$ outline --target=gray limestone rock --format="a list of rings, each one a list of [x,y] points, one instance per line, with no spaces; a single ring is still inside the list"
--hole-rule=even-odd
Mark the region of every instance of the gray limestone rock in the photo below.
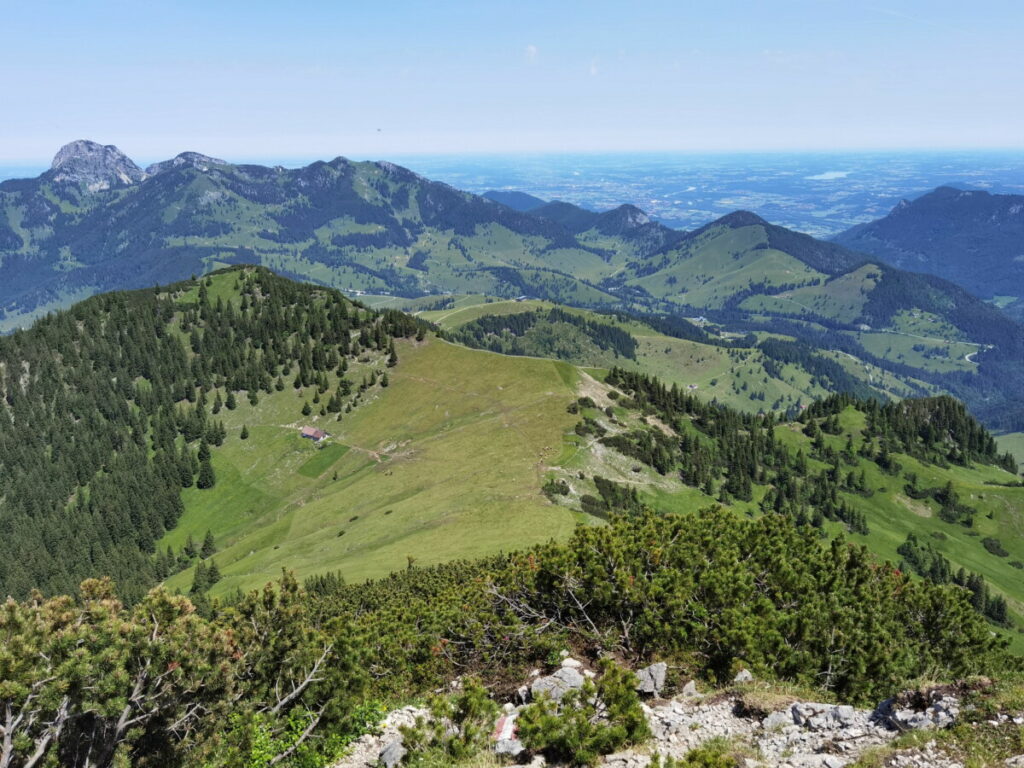
[[[950,727],[955,723],[960,713],[960,702],[956,697],[935,692],[929,696],[929,702],[924,709],[901,703],[900,697],[884,700],[877,709],[876,713],[879,719],[890,727],[903,731]]]
[[[560,700],[569,690],[580,689],[583,685],[586,678],[573,668],[562,667],[551,675],[538,678],[531,684],[531,695],[536,699],[541,695],[546,694],[555,700]]]
[[[525,747],[519,739],[503,739],[496,742],[494,749],[495,753],[501,755],[508,755],[513,758],[516,758],[525,751]]]
[[[222,165],[227,165],[226,161],[195,152],[184,152],[171,159],[152,164],[146,168],[146,173],[151,176],[168,171],[183,167],[189,167],[204,171],[208,170],[211,166]]]
[[[408,752],[402,743],[401,739],[394,739],[385,746],[381,751],[378,757],[378,766],[385,768],[396,768]]]
[[[49,173],[52,180],[56,182],[68,182],[82,184],[94,192],[114,187],[127,186],[143,180],[147,176],[139,167],[114,145],[103,145],[87,140],[77,140],[62,147],[54,157]]]
[[[665,683],[667,668],[667,664],[663,662],[657,662],[637,671],[636,674],[638,681],[636,688],[638,692],[655,696],[659,696]]]

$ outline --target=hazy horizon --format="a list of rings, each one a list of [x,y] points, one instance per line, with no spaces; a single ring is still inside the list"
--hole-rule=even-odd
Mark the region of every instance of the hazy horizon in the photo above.
[[[826,238],[850,227],[886,215],[900,199],[912,199],[941,185],[1024,195],[1024,150],[935,151],[923,150],[895,152],[695,153],[518,153],[394,155],[369,159],[394,161],[425,177],[472,193],[513,189],[548,200],[560,200],[599,211],[625,204],[635,205],[660,222],[681,229],[693,229],[737,209],[751,210],[773,223]],[[32,166],[11,167],[0,163],[0,178],[35,176],[49,166],[48,162]],[[319,158],[270,158],[243,158],[266,165],[294,167]],[[142,166],[168,157],[134,158]]]
[[[184,152],[195,152],[216,157],[234,165],[254,164],[272,167],[299,168],[315,162],[328,161],[341,157],[356,162],[391,161],[399,164],[421,160],[436,161],[479,162],[491,159],[574,158],[627,157],[703,158],[780,157],[831,158],[845,156],[857,157],[952,156],[978,155],[982,156],[1007,155],[1024,162],[1024,146],[987,147],[897,148],[774,149],[668,150],[663,149],[559,151],[553,150],[531,151],[401,152],[387,154],[348,152],[329,152],[319,155],[309,154],[291,155],[273,154],[232,156],[208,151],[201,147],[186,147],[160,155],[134,156],[118,143],[87,136],[81,136],[56,145],[49,156],[23,159],[0,157],[0,179],[14,177],[2,175],[6,170],[19,169],[30,171],[37,175],[50,167],[54,156],[60,148],[76,140],[86,140],[116,147],[143,169],[152,164],[170,159]]]

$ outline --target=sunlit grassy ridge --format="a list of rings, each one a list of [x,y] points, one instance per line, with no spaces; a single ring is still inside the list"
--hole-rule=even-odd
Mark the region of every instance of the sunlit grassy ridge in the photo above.
[[[255,587],[276,577],[283,566],[301,575],[338,570],[349,580],[377,577],[407,566],[409,556],[422,565],[484,555],[566,536],[574,524],[571,511],[552,506],[540,493],[544,467],[559,450],[562,432],[573,423],[564,406],[573,399],[577,372],[565,363],[516,359],[470,350],[434,340],[398,345],[399,365],[390,371],[390,384],[341,420],[301,416],[301,404],[313,394],[291,389],[264,397],[254,409],[242,401],[234,412],[222,411],[230,437],[213,457],[219,483],[213,490],[186,490],[186,514],[162,544],[178,549],[190,534],[198,541],[209,528],[222,548],[215,558],[225,578],[214,591]],[[315,425],[332,434],[321,448],[298,435],[300,425]],[[187,571],[171,579],[171,586],[187,588],[192,575]],[[238,439],[242,424],[249,426],[249,439]]]
[[[615,365],[646,371],[667,382],[691,389],[699,395],[745,411],[786,410],[829,394],[827,383],[819,380],[799,364],[772,365],[760,349],[735,349],[664,335],[642,321],[624,320],[616,316],[563,307],[564,311],[625,331],[637,340],[636,359],[632,360],[600,352],[580,342],[578,336],[567,335],[559,350],[568,352],[565,358],[576,364],[604,367]],[[528,312],[544,312],[558,305],[548,302],[533,300],[518,301],[498,300],[477,296],[452,297],[448,308],[418,312],[419,316],[437,324],[443,329],[456,330],[483,317],[512,315]],[[824,351],[823,355],[837,362],[852,375],[886,396],[902,397],[932,390],[925,383],[889,373],[844,353]],[[538,347],[537,355],[553,355],[552,344]],[[758,339],[770,338],[771,334],[758,333]],[[887,334],[890,339],[903,338]]]

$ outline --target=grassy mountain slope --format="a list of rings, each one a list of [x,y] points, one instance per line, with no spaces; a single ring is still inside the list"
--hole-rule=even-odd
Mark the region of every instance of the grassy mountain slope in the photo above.
[[[177,563],[152,558],[155,543],[182,515],[181,491],[192,488],[213,494],[217,478],[210,459],[229,439],[222,420],[244,401],[256,407],[263,397],[293,389],[293,421],[309,416],[357,412],[364,400],[388,384],[388,372],[396,366],[395,337],[422,336],[425,330],[409,317],[398,313],[378,314],[347,301],[335,292],[286,280],[267,271],[250,268],[231,270],[162,289],[100,295],[38,322],[32,329],[0,338],[0,383],[4,395],[0,412],[0,521],[7,534],[0,539],[0,592],[26,596],[31,590],[67,591],[84,578],[99,573],[114,576],[126,598],[135,599]],[[295,389],[303,390],[308,400],[295,400]]]
[[[0,300],[12,323],[41,304],[63,301],[76,290],[98,291],[171,281],[231,263],[256,262],[336,287],[413,295],[448,289],[510,295],[524,292],[582,303],[610,302],[615,299],[578,283],[575,272],[598,274],[588,264],[606,257],[583,245],[558,224],[428,180],[390,163],[355,163],[339,158],[293,170],[210,163],[161,164],[154,174],[132,183],[94,189],[52,170],[37,178],[0,183],[0,256],[4,287]]]
[[[773,336],[764,333],[746,338],[732,338],[705,331],[683,320],[667,334],[638,318],[561,307],[542,301],[472,301],[472,296],[451,300],[452,308],[424,311],[418,315],[439,325],[461,343],[507,353],[562,359],[581,366],[600,367],[618,366],[645,371],[715,401],[746,411],[792,409],[838,390],[898,398],[932,393],[939,390],[918,380],[888,373],[880,368],[845,354],[804,350],[813,360],[777,356],[775,349],[758,346]],[[628,334],[633,340],[628,355],[595,337],[594,325]],[[517,336],[514,331],[492,332],[489,327],[502,324],[498,318],[523,319],[525,313],[534,313],[529,329]],[[831,364],[845,372],[841,379],[828,377],[822,369]],[[578,318],[590,327],[574,326],[560,319],[567,314]],[[556,322],[551,320],[552,309],[560,317]],[[690,339],[679,334],[691,332]]]
[[[838,246],[770,225],[752,214],[737,212],[686,236],[678,246],[621,272],[605,286],[622,297],[666,313],[703,314],[730,330],[774,332],[796,337],[818,349],[851,355],[895,375],[920,379],[965,399],[976,413],[991,424],[1008,430],[1024,423],[1024,396],[1019,369],[1024,350],[1024,327],[957,286],[931,275],[904,272]]]
[[[684,512],[721,502],[738,513],[759,515],[772,485],[754,483],[750,500],[724,495],[718,481],[710,494],[602,443],[596,434],[578,435],[573,426],[586,416],[613,434],[652,429],[675,433],[673,426],[613,401],[601,370],[582,370],[563,363],[468,350],[437,340],[399,343],[400,364],[392,371],[391,384],[339,423],[325,422],[331,437],[320,449],[296,436],[294,415],[302,399],[290,390],[263,398],[255,408],[243,402],[226,419],[230,439],[213,456],[219,484],[211,491],[186,490],[182,522],[160,543],[178,549],[189,534],[197,541],[209,528],[221,547],[215,557],[224,579],[211,589],[217,595],[266,583],[284,566],[303,576],[336,570],[353,582],[404,568],[410,555],[421,565],[505,551],[552,538],[564,539],[579,520],[600,525],[601,512],[580,502],[583,497],[601,498],[595,476],[638,490],[641,500],[666,513]],[[1014,562],[1024,562],[1024,491],[1004,468],[975,461],[966,466],[944,465],[893,450],[898,471],[883,469],[876,459],[859,455],[867,426],[865,412],[849,405],[839,411],[837,434],[822,433],[823,445],[840,454],[851,440],[856,454],[842,461],[842,473],[863,474],[866,491],[840,490],[839,499],[864,516],[868,533],[850,532],[842,521],[822,521],[823,530],[832,536],[842,533],[896,564],[905,559],[897,550],[910,533],[930,544],[954,566],[982,575],[994,595],[1006,596],[1013,621],[1024,618],[1024,594]],[[972,527],[943,521],[936,499],[912,499],[904,489],[912,472],[922,489],[953,483],[962,502],[974,509]],[[776,425],[776,438],[794,455],[804,452],[811,475],[829,470],[801,423]],[[539,494],[542,485],[553,480],[567,483],[568,496],[553,495],[555,506]],[[188,590],[193,574],[190,568],[169,579],[169,586]],[[596,406],[569,415],[565,408],[579,397],[590,397]],[[995,556],[982,543],[997,538],[1008,554]],[[232,439],[244,423],[250,428],[248,441]],[[702,434],[688,426],[690,438]]]
[[[303,421],[298,409],[310,393],[287,390],[263,398],[255,408],[243,403],[225,418],[229,438],[213,459],[219,485],[210,491],[188,490],[181,522],[159,545],[180,549],[189,534],[199,540],[209,528],[224,548],[215,556],[224,578],[216,590],[249,589],[274,579],[285,565],[301,577],[338,569],[348,581],[377,577],[405,567],[410,556],[423,566],[461,557],[476,557],[569,535],[576,516],[552,505],[540,494],[544,467],[559,453],[561,433],[572,426],[564,404],[574,397],[576,372],[565,363],[515,359],[465,349],[436,340],[398,344],[399,365],[392,370],[389,386],[340,422],[317,417]],[[322,426],[332,435],[322,447],[298,437],[297,426],[307,422]],[[188,570],[168,582],[188,590],[192,574]],[[244,423],[251,435],[246,441],[235,439]]]
[[[982,576],[995,593],[1005,597],[1015,628],[1024,621],[1024,594],[1019,573],[1024,561],[1024,488],[1001,466],[975,461],[959,466],[892,451],[884,469],[877,456],[863,456],[864,443],[880,444],[867,427],[865,411],[859,406],[846,406],[837,411],[835,434],[823,433],[817,449],[802,423],[778,424],[774,430],[775,438],[795,456],[798,452],[807,457],[809,476],[828,472],[832,464],[822,458],[830,451],[840,457],[840,475],[855,477],[864,489],[839,488],[837,501],[863,516],[866,532],[853,529],[843,521],[824,519],[817,523],[828,536],[843,535],[866,546],[877,556],[911,570],[899,549],[911,533],[947,559],[954,570],[963,568]],[[601,477],[638,492],[640,500],[669,514],[721,502],[741,514],[759,515],[766,504],[770,509],[776,483],[752,484],[749,500],[728,494],[729,481],[708,488],[696,487],[671,471],[662,474],[643,460],[603,443],[609,436],[657,432],[675,439],[684,435],[704,441],[708,435],[699,428],[701,417],[682,420],[679,425],[644,414],[615,393],[617,389],[592,379],[582,390],[596,407],[581,407],[579,416],[597,426],[598,431],[566,437],[570,445],[564,463],[551,469],[551,482],[564,483],[565,495],[555,494],[551,497],[571,508],[593,508],[593,500],[607,499],[594,479]],[[943,520],[939,502],[931,498],[914,498],[905,488],[913,476],[919,488],[936,488],[951,482],[962,503],[973,509],[971,526]],[[1003,548],[1001,555],[992,553],[984,542],[995,539]],[[1013,632],[1015,647],[1024,651],[1024,642]],[[847,445],[852,444],[855,452],[846,454]],[[805,420],[824,424],[821,418]]]

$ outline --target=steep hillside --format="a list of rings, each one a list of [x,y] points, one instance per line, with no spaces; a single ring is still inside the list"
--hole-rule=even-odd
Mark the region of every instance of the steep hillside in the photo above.
[[[553,507],[541,493],[545,466],[557,459],[563,435],[575,422],[564,406],[576,396],[577,372],[564,363],[499,357],[430,339],[396,343],[400,363],[389,371],[388,387],[368,389],[360,406],[339,421],[333,413],[302,418],[299,409],[313,394],[290,387],[263,397],[255,408],[244,403],[223,416],[228,438],[212,457],[219,484],[212,490],[187,489],[183,494],[184,512],[177,527],[157,545],[180,554],[189,537],[198,542],[211,530],[220,548],[215,558],[223,578],[214,591],[219,594],[258,587],[276,578],[284,565],[302,577],[336,570],[350,582],[381,577],[411,564],[430,565],[458,558],[477,557],[568,536],[578,516],[565,508]],[[331,435],[319,446],[298,436],[299,424],[320,426]],[[168,580],[170,585],[188,591],[195,576],[191,568]],[[244,424],[249,438],[237,439]]]
[[[876,221],[856,226],[834,238],[837,243],[873,256],[890,265],[907,270],[932,274],[954,282],[982,298],[1000,300],[1007,312],[1018,318],[1024,317],[1024,205],[1024,196],[996,194],[978,190],[961,190],[950,187],[941,187],[911,201],[903,200],[885,217]]]
[[[569,552],[568,540],[607,541],[641,525],[711,525],[720,532],[743,528],[823,552],[860,551],[829,543],[843,537],[895,566],[964,606],[995,634],[983,637],[1019,650],[1024,611],[1024,493],[1013,459],[950,397],[915,399],[889,404],[842,395],[806,404],[795,422],[707,402],[700,387],[662,384],[648,374],[659,357],[672,358],[676,376],[704,381],[717,366],[742,374],[749,388],[764,374],[774,387],[793,386],[809,362],[802,351],[783,363],[794,342],[765,335],[754,348],[735,347],[710,329],[674,329],[667,319],[612,316],[522,302],[471,304],[448,319],[452,333],[505,319],[513,323],[502,344],[524,339],[537,346],[510,352],[552,352],[528,331],[541,325],[582,353],[613,353],[602,368],[466,348],[438,338],[425,321],[397,312],[374,313],[328,289],[298,284],[259,268],[239,267],[164,288],[97,296],[0,341],[4,396],[0,404],[0,524],[0,590],[18,595],[59,592],[87,576],[113,576],[126,600],[148,618],[153,604],[144,592],[155,583],[189,595],[202,619],[273,604],[273,592],[239,599],[290,570],[330,603],[344,594],[371,602],[349,614],[368,620],[387,604],[391,622],[405,610],[383,596],[405,582],[394,573],[425,574],[411,606],[437,605],[453,573],[466,580],[435,621],[448,621],[491,569],[519,561],[513,551]],[[415,674],[431,674],[432,662],[382,626],[370,645],[388,644],[374,668],[408,692],[409,664],[427,664]],[[280,600],[298,599],[294,577],[284,577]],[[825,377],[842,369],[820,368],[818,386],[825,393]],[[344,589],[371,580],[365,591]]]
[[[669,514],[717,502],[745,514],[783,513],[830,536],[843,533],[905,570],[942,583],[957,582],[977,592],[976,607],[984,612],[991,599],[990,617],[1005,627],[1018,626],[1024,618],[1024,593],[1018,576],[1024,562],[1024,489],[1015,475],[1016,465],[952,398],[933,398],[884,406],[839,395],[814,404],[793,424],[759,416],[742,417],[727,409],[706,406],[685,391],[621,369],[614,369],[603,383],[592,382],[575,406],[580,418],[570,442],[577,447],[561,465],[553,467],[546,487],[552,500],[599,515],[649,504]]]

